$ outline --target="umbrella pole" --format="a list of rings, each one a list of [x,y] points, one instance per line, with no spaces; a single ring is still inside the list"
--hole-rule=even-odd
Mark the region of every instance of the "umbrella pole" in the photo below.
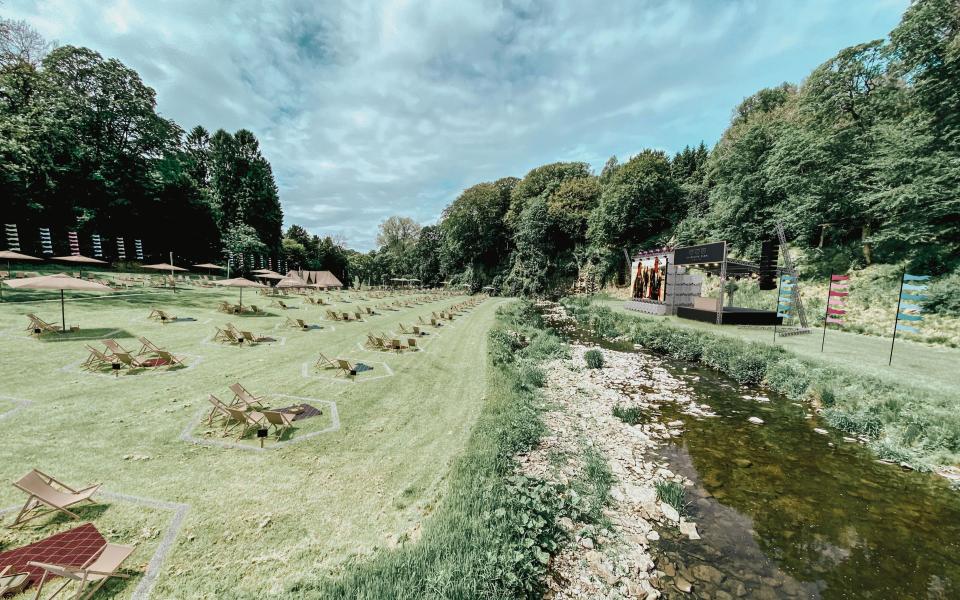
[[[65,320],[64,293],[64,290],[61,288],[61,301],[62,323],[62,331],[65,332],[67,331]]]
[[[240,291],[240,299],[239,303],[240,313],[242,313],[242,290],[243,288],[241,286]]]

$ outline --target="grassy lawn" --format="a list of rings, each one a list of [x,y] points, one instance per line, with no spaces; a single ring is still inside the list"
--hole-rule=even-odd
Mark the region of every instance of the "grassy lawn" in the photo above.
[[[960,389],[960,349],[917,343],[898,336],[892,366],[887,365],[890,348],[890,339],[845,332],[832,328],[828,330],[824,352],[820,351],[822,330],[816,329],[811,334],[777,337],[776,344],[792,351],[808,360],[839,365],[853,371],[873,376],[890,383],[906,383],[938,393],[957,393]],[[772,330],[753,327],[721,326],[673,317],[666,317],[670,325],[703,330],[768,344],[774,343]],[[661,320],[665,317],[646,316],[636,311],[625,309],[623,300],[597,298],[595,304],[608,307],[617,312],[647,319]]]
[[[25,313],[32,312],[50,322],[59,323],[60,302],[35,300],[0,304],[0,415],[4,432],[0,455],[0,481],[11,482],[33,467],[75,484],[102,482],[110,497],[83,512],[111,542],[136,544],[139,550],[127,564],[142,575],[113,585],[108,596],[130,598],[179,509],[187,514],[155,582],[153,598],[265,597],[299,583],[313,583],[340,571],[352,561],[419,535],[421,521],[431,513],[444,491],[450,464],[460,454],[480,411],[486,387],[486,335],[500,301],[491,299],[424,338],[422,352],[398,354],[362,349],[366,332],[390,331],[464,299],[456,297],[366,317],[365,322],[335,323],[324,320],[325,307],[291,302],[300,308],[284,311],[254,293],[244,293],[244,302],[266,307],[266,316],[230,316],[214,310],[220,300],[237,301],[237,290],[197,290],[133,292],[67,302],[67,324],[81,326],[80,334],[38,340],[27,338]],[[228,401],[228,385],[238,381],[275,408],[306,401],[324,412],[296,429],[284,445],[258,452],[252,439],[244,449],[219,446],[224,439],[197,422],[211,392]],[[99,336],[109,336],[136,352],[140,335],[186,359],[187,367],[114,375],[83,372],[76,366],[86,357],[85,342],[100,349]],[[0,531],[0,552],[75,526],[78,522],[50,517],[20,531]],[[210,340],[215,328],[228,322],[278,340],[254,347],[227,346]],[[318,352],[373,366],[351,383],[314,367]],[[362,293],[327,294],[339,311],[382,303]],[[153,306],[189,320],[164,325],[146,318]],[[22,503],[22,496],[10,485],[0,486],[0,509]],[[323,327],[304,332],[284,326],[286,315]],[[5,420],[2,413],[22,405],[13,398],[31,402]],[[171,504],[145,504],[116,495],[124,495]],[[334,428],[331,403],[335,405],[340,428]]]

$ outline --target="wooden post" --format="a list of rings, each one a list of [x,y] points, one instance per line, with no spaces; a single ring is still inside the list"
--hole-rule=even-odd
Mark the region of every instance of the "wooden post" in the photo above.
[[[65,290],[61,289],[61,301],[62,323],[62,331],[66,334],[67,330],[65,319],[64,296],[64,291]]]
[[[892,360],[894,345],[896,339],[899,316],[899,312],[901,304],[903,288],[905,276],[905,271],[901,279],[901,284],[898,296],[898,301],[895,316],[895,321],[888,363],[888,367],[892,365]]]
[[[825,339],[825,335],[827,328],[827,321],[829,314],[830,302],[832,287],[833,280],[833,276],[831,274],[830,282],[828,288],[828,292],[825,311],[824,318],[823,331],[821,347],[821,352],[825,351],[824,350]]]

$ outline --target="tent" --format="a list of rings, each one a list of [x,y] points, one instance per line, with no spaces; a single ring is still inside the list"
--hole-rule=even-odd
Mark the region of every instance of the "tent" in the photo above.
[[[328,289],[342,288],[343,284],[338,278],[329,271],[296,271],[292,270],[288,272],[287,276],[301,279],[307,283],[316,287],[320,287]]]

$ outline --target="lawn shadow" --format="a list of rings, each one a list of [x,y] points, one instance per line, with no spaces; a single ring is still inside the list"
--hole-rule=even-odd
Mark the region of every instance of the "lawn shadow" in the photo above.
[[[52,333],[47,333],[35,336],[39,341],[48,342],[87,341],[108,338],[114,339],[135,338],[133,334],[124,329],[116,328],[103,327],[99,328],[80,329],[76,331],[71,331]]]

